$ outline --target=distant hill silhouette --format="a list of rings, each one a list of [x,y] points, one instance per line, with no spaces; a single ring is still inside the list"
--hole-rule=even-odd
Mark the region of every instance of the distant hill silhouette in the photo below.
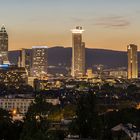
[[[86,48],[86,68],[93,67],[93,65],[101,64],[108,68],[125,67],[127,67],[127,53],[122,51],[107,50],[103,49],[96,49]],[[48,49],[48,65],[50,66],[54,66],[63,68],[66,67],[70,67],[71,65],[72,49],[70,47],[68,48],[61,47],[57,46],[59,47],[53,47]],[[9,54],[9,59],[11,63],[13,63],[17,64],[19,53],[19,51],[10,51]],[[140,53],[138,53],[138,58],[140,61]],[[30,51],[32,50],[27,50]]]
[[[126,67],[127,65],[127,53],[122,51],[105,50],[103,49],[92,49],[86,48],[86,68],[94,66],[92,65],[102,64],[108,67],[114,68],[115,67]],[[55,65],[55,66],[59,64],[70,66],[71,64],[72,50],[71,48],[55,47],[53,48],[49,48],[48,53],[48,57],[49,65]]]

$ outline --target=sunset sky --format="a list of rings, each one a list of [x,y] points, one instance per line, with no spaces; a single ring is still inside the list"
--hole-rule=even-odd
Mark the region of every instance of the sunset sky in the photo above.
[[[75,26],[79,25],[84,27],[85,31],[83,35],[83,39],[86,43],[86,48],[99,48],[117,50],[126,50],[126,46],[130,43],[134,43],[140,46],[140,0],[0,0],[0,24],[5,24],[7,31],[9,35],[9,50],[12,50],[24,48],[30,48],[34,45],[46,45],[50,47],[56,46],[60,46],[71,47],[71,33],[70,29],[74,28]]]

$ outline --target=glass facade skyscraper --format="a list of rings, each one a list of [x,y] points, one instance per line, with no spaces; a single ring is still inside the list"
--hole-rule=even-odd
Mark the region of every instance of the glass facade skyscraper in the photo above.
[[[38,77],[44,74],[47,74],[47,53],[48,47],[46,46],[33,46],[32,49],[32,72],[33,76],[37,76]]]
[[[85,44],[86,43],[82,42],[82,34],[84,30],[81,28],[83,27],[77,26],[75,30],[74,28],[72,31],[72,76],[75,77],[80,77],[84,75],[85,73]]]
[[[8,34],[7,33],[4,25],[3,24],[0,30],[0,53],[1,63],[6,63],[8,60]]]
[[[128,79],[134,79],[138,78],[138,65],[137,50],[137,46],[133,44],[131,44],[127,46],[128,61]]]

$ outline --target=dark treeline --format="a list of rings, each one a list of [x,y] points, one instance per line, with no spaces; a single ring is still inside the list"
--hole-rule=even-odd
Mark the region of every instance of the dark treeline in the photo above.
[[[112,136],[111,128],[121,123],[125,124],[130,123],[137,126],[138,127],[140,127],[140,110],[138,110],[134,108],[128,108],[120,110],[115,111],[107,112],[100,114],[97,108],[97,102],[96,97],[94,94],[90,93],[91,94],[83,94],[77,101],[75,116],[73,119],[72,124],[71,122],[67,128],[69,129],[61,129],[61,127],[57,129],[56,128],[52,126],[52,121],[49,117],[51,113],[61,109],[61,105],[55,106],[50,105],[52,104],[47,103],[43,95],[37,94],[39,95],[36,95],[35,101],[31,104],[25,116],[24,121],[14,121],[12,120],[12,116],[9,112],[2,109],[0,109],[0,139],[9,140],[62,140],[69,134],[75,135],[79,135],[82,138],[90,138],[100,140],[109,140],[113,139],[113,134]]]

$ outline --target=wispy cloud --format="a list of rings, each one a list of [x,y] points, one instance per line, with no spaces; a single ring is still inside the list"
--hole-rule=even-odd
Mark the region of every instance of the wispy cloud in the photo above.
[[[103,17],[96,19],[96,20],[93,24],[98,26],[102,26],[106,28],[122,28],[126,27],[130,25],[130,21],[128,21],[125,17],[121,16],[109,16],[107,17]]]
[[[71,17],[72,21],[78,23],[78,22],[82,22],[86,19],[77,17],[72,17],[72,19]]]

